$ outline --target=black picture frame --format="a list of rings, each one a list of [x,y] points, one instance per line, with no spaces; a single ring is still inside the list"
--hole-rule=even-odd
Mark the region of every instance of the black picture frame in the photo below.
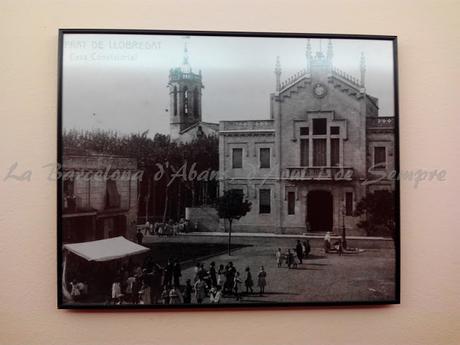
[[[400,274],[401,270],[400,243],[400,186],[398,178],[394,182],[395,233],[394,240],[395,261],[394,274],[394,298],[382,300],[342,301],[315,301],[293,302],[273,302],[249,304],[234,303],[216,304],[194,304],[168,305],[154,304],[150,305],[140,304],[69,304],[63,302],[62,279],[63,255],[62,217],[63,213],[63,185],[58,178],[57,185],[57,285],[57,308],[62,309],[86,309],[90,310],[99,309],[129,310],[146,309],[154,310],[159,309],[219,310],[226,309],[272,309],[289,308],[355,306],[368,306],[400,304]],[[306,33],[270,32],[211,31],[167,30],[106,29],[59,29],[58,62],[57,109],[57,159],[58,167],[62,167],[64,150],[63,145],[63,76],[64,36],[75,34],[95,34],[104,35],[121,34],[134,35],[193,36],[239,37],[243,38],[254,37],[317,39],[342,39],[365,40],[380,40],[392,42],[393,52],[393,90],[394,112],[394,169],[399,176],[400,168],[399,145],[399,117],[397,36],[348,34]]]

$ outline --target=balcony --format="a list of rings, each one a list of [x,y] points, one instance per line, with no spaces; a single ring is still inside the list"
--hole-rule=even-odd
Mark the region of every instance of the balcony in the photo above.
[[[293,181],[351,181],[353,178],[354,169],[350,167],[289,167],[284,169],[282,179]]]
[[[379,117],[367,117],[366,119],[368,128],[374,128],[381,129],[379,128],[390,129],[394,129],[395,125],[395,118],[393,117],[385,116],[381,116]]]
[[[221,121],[221,130],[274,130],[274,120],[245,120],[243,121]]]
[[[96,210],[91,207],[89,200],[80,197],[75,195],[67,195],[63,197],[62,212],[64,218],[72,217],[85,216],[89,216],[96,215]]]

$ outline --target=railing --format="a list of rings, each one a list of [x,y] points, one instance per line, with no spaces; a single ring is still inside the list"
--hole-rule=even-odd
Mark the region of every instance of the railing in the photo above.
[[[63,211],[66,212],[77,212],[78,210],[87,209],[91,208],[90,201],[86,198],[84,199],[79,196],[73,195],[68,195],[63,197]]]
[[[283,179],[292,180],[318,180],[339,181],[341,180],[348,181],[352,180],[353,176],[353,168],[349,167],[287,167],[283,173]]]
[[[299,80],[304,76],[306,75],[306,70],[302,70],[290,77],[286,80],[282,82],[280,86],[281,90],[283,90],[295,83]]]
[[[170,81],[189,80],[195,80],[199,81],[202,78],[200,74],[196,74],[191,72],[184,72],[180,70],[172,70],[170,73]]]
[[[366,121],[367,123],[367,127],[390,128],[394,128],[395,124],[395,118],[393,117],[367,117]]]
[[[273,129],[274,125],[273,120],[249,120],[245,121],[222,121],[223,125],[223,130],[260,130]]]
[[[75,213],[81,211],[86,211],[93,208],[90,201],[87,197],[83,198],[74,194],[73,196],[64,196],[63,203],[63,211],[66,213]],[[128,209],[130,205],[129,198],[127,195],[120,195],[120,203],[114,208]],[[100,210],[105,208],[106,205],[104,205]]]
[[[354,86],[360,87],[361,85],[361,83],[359,79],[352,76],[339,69],[334,67],[332,70],[332,74],[341,78],[353,84],[354,84]]]

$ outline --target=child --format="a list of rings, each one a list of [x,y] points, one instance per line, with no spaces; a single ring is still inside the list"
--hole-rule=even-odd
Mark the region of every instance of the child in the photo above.
[[[141,245],[142,245],[143,241],[143,239],[144,235],[142,234],[140,229],[138,229],[137,232],[136,236],[138,244]]]
[[[331,247],[331,234],[328,230],[328,232],[326,232],[324,239],[324,249],[325,253],[328,253],[330,251]]]
[[[258,275],[258,284],[260,296],[262,296],[265,291],[266,281],[266,277],[267,275],[265,271],[263,266],[261,266]]]
[[[234,281],[233,288],[236,299],[238,301],[241,299],[239,291],[240,291],[240,287],[242,283],[241,279],[238,277],[240,277],[240,273],[238,272],[236,272],[234,277]]]
[[[173,286],[169,293],[169,304],[179,304],[183,303],[183,299],[179,289],[175,286]]]
[[[210,303],[220,303],[221,296],[222,296],[221,288],[220,286],[216,286],[212,288],[210,292]]]
[[[288,268],[291,269],[291,268],[294,264],[294,257],[290,249],[288,249],[286,257],[287,263]]]
[[[168,303],[169,305],[169,292],[167,286],[165,285],[160,297],[161,304],[167,305]]]
[[[276,253],[276,257],[277,267],[280,268],[282,263],[281,261],[282,259],[281,247],[280,249],[279,247]]]
[[[72,297],[74,301],[78,301],[80,297],[81,293],[76,279],[75,279],[70,283],[71,287],[71,297]]]
[[[246,290],[246,294],[249,294],[249,290],[250,291],[252,295],[253,291],[253,285],[254,285],[251,272],[249,267],[246,267],[245,272],[246,270],[246,277],[245,282]]]

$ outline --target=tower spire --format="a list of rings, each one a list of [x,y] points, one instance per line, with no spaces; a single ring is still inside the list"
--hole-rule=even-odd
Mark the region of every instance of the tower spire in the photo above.
[[[327,59],[330,61],[328,62],[332,62],[333,56],[333,47],[331,39],[329,39],[328,43],[327,54]]]
[[[188,65],[188,50],[187,43],[185,40],[184,45],[184,52],[183,63],[184,65]]]
[[[189,63],[189,59],[188,48],[186,39],[190,38],[186,36],[185,38],[184,36],[184,51],[182,67],[182,72],[185,73],[191,73],[191,67]]]
[[[365,56],[363,52],[361,52],[360,67],[360,71],[361,75],[360,80],[361,87],[364,88],[365,86],[365,75],[366,69],[365,60]]]
[[[306,57],[307,73],[310,74],[311,72],[311,67],[312,53],[312,49],[310,39],[307,40],[306,53]]]
[[[281,88],[280,80],[281,76],[281,67],[279,55],[278,57],[277,55],[275,68],[276,82],[276,91],[279,92]]]

